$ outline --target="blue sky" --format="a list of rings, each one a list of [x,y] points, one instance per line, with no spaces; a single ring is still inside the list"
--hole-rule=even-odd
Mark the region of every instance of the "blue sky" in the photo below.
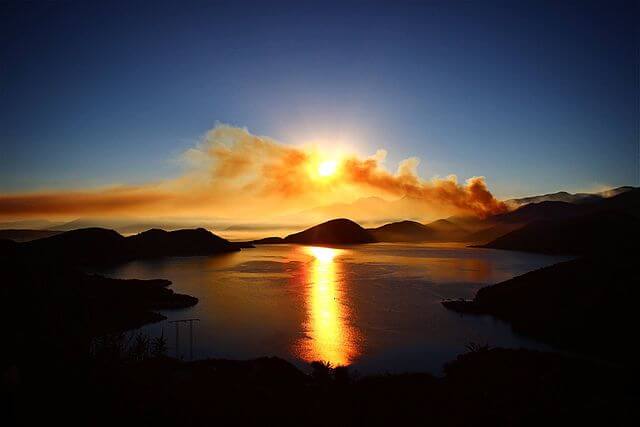
[[[421,176],[457,174],[461,178],[484,174],[492,191],[503,197],[555,191],[591,189],[599,185],[639,185],[639,115],[637,3],[633,2],[308,2],[153,2],[131,2],[92,5],[87,2],[2,2],[0,22],[0,192],[19,192],[55,188],[76,188],[160,180],[180,175],[180,164],[174,160],[217,122],[247,127],[252,133],[269,136],[286,143],[346,140],[364,155],[386,148],[389,165],[409,156],[421,157]]]

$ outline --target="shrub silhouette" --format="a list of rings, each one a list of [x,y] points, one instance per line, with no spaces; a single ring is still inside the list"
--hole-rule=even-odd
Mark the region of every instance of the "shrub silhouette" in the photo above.
[[[155,358],[164,357],[167,355],[168,349],[167,341],[164,336],[164,332],[162,331],[161,335],[151,340],[151,356]]]
[[[467,351],[467,353],[476,353],[490,351],[491,347],[488,343],[482,344],[477,343],[473,342],[471,342],[464,346]]]
[[[94,339],[91,345],[90,357],[97,362],[105,364],[116,364],[130,362],[139,362],[155,358],[166,356],[167,350],[167,343],[164,335],[151,339],[149,335],[145,333],[133,333],[129,335],[122,333],[117,334],[109,334],[98,337]]]
[[[326,383],[330,381],[333,369],[332,364],[328,361],[325,362],[321,361],[315,361],[311,362],[312,372],[312,378],[319,382]]]

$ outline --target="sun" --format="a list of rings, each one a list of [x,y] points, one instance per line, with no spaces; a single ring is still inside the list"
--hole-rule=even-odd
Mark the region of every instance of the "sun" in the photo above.
[[[336,173],[338,166],[337,162],[332,160],[328,160],[330,161],[324,161],[318,164],[318,168],[317,171],[319,176],[324,177],[328,177],[333,175]]]

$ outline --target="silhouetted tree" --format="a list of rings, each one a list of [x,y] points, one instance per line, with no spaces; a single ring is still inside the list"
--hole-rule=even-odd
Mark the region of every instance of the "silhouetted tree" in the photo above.
[[[132,344],[128,349],[128,355],[129,359],[136,361],[141,361],[147,359],[150,355],[150,339],[148,335],[140,333],[136,335],[134,340]]]

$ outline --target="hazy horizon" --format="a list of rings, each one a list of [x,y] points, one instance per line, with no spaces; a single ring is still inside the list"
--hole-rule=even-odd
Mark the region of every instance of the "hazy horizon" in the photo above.
[[[76,217],[54,220],[43,218],[13,219],[0,222],[0,229],[33,229],[65,231],[79,228],[94,227],[111,228],[124,235],[136,234],[151,228],[160,228],[168,231],[187,228],[205,228],[224,238],[233,241],[242,241],[259,239],[267,237],[284,237],[290,234],[301,231],[314,225],[336,218],[348,218],[367,228],[373,228],[393,222],[409,220],[425,224],[449,217],[445,216],[421,216],[411,217],[404,211],[398,214],[397,205],[391,205],[388,216],[361,215],[358,210],[359,202],[376,204],[398,202],[402,203],[403,199],[389,200],[377,197],[357,199],[353,204],[323,205],[285,217],[276,218],[272,221],[238,220],[231,218],[177,218],[137,217]],[[600,194],[606,197],[610,196],[609,191],[616,188],[607,188],[591,194]],[[545,195],[530,195],[535,197]],[[311,216],[308,212],[315,212]]]

